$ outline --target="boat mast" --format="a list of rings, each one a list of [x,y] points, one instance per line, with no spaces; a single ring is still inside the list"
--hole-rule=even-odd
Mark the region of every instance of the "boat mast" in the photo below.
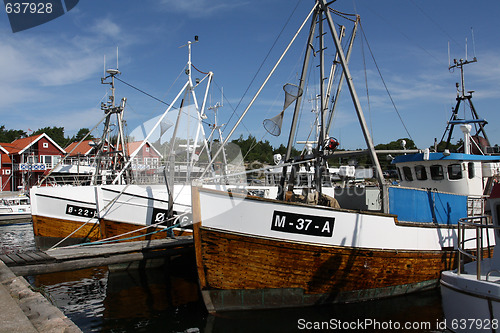
[[[475,56],[472,61],[460,59],[454,59],[453,64],[449,66],[449,70],[460,68],[460,74],[461,84],[457,83],[457,96],[456,98],[457,102],[449,122],[441,140],[442,142],[447,131],[449,131],[446,143],[445,149],[449,149],[453,131],[455,124],[464,123],[477,123],[479,127],[475,135],[482,133],[489,147],[490,142],[485,131],[484,126],[487,122],[483,119],[480,119],[471,100],[473,91],[469,91],[467,96],[465,90],[465,86],[464,65],[477,62],[477,58]],[[460,121],[458,116],[460,105],[463,101],[467,102],[470,106],[471,111],[473,120],[467,121],[466,120]]]
[[[116,106],[115,101],[115,76],[121,74],[118,69],[109,69],[105,71],[108,75],[101,79],[101,84],[109,84],[111,87],[111,94],[108,99],[108,103],[102,103],[101,108],[104,112],[106,116],[104,124],[103,134],[100,141],[96,147],[96,168],[92,183],[96,184],[100,182],[99,178],[103,170],[104,169],[117,171],[118,165],[118,156],[111,157],[110,154],[118,154],[118,146],[121,144],[123,152],[124,163],[127,159],[123,127],[123,112],[127,98],[123,98],[119,106]],[[111,115],[116,114],[118,121],[119,131],[116,144],[116,151],[112,152],[111,149],[112,145],[111,140]],[[105,81],[111,78],[110,83]],[[110,165],[110,161],[115,162]],[[108,146],[106,151],[106,146]]]
[[[316,6],[311,20],[311,24],[309,34],[306,47],[306,52],[303,63],[301,76],[299,80],[299,88],[304,92],[305,83],[309,65],[312,47],[314,39],[317,17],[318,19],[319,8],[320,7]],[[300,107],[302,99],[302,94],[296,100],[290,133],[289,132],[289,136],[285,158],[286,163],[291,157],[291,153],[293,146],[298,121],[300,113]],[[280,182],[280,189],[278,193],[278,200],[283,200],[285,192],[285,184],[288,168],[289,167],[285,165],[283,168],[282,175]]]
[[[342,71],[341,75],[337,88],[337,89],[332,107],[329,113],[329,118],[327,123],[326,132],[327,133],[329,133],[333,119],[338,100],[343,84],[345,77],[344,73]],[[353,45],[360,19],[358,15],[357,15],[350,41],[348,49],[346,54],[347,60],[348,63],[349,61]],[[337,53],[335,64],[335,67],[338,61],[338,55]],[[333,69],[333,64],[332,67]]]
[[[325,16],[335,44],[347,83],[357,114],[368,149],[372,161],[375,167],[376,177],[383,195],[383,199],[382,199],[384,210],[387,207],[386,202],[386,195],[384,187],[384,180],[381,167],[371,138],[357,94],[353,83],[353,79],[350,73],[345,55],[344,54],[333,20],[329,11],[327,0],[318,0]]]

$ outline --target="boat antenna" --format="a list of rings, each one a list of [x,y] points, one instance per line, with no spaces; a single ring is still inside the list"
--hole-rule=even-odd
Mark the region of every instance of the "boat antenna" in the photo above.
[[[450,41],[448,41],[448,68],[452,67],[451,66],[451,62],[450,49]]]
[[[475,41],[473,29],[471,26],[472,43],[473,47],[474,59],[476,58]]]

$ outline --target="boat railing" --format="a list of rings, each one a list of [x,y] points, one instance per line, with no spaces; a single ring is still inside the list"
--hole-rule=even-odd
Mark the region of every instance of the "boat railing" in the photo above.
[[[486,205],[486,201],[488,197],[489,196],[468,196],[467,199],[467,212],[469,217],[481,216],[484,215]]]
[[[476,260],[476,274],[477,280],[481,280],[481,264],[483,257],[485,245],[489,250],[491,246],[489,230],[493,229],[495,230],[499,230],[500,226],[493,225],[491,222],[491,216],[487,215],[480,216],[473,216],[459,219],[458,224],[458,265],[457,272],[459,276],[463,271],[463,264],[465,259],[468,258],[473,261]],[[466,239],[466,230],[470,230],[475,229],[475,236]],[[469,247],[466,250],[466,245],[471,242],[475,242],[472,252]]]

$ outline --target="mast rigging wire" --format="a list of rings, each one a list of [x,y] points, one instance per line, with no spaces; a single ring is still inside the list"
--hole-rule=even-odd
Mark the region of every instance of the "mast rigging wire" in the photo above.
[[[146,92],[116,77],[115,78],[115,79],[136,90],[157,101],[170,107],[170,106],[170,104]],[[199,119],[193,115],[187,114],[184,110],[183,113],[195,119]],[[211,124],[206,121],[202,120],[202,124],[203,122],[205,125],[209,125]],[[171,107],[171,108],[175,110],[177,110],[179,109],[174,106]]]
[[[394,108],[406,132],[411,140],[413,141],[413,139],[406,126],[399,112],[391,95],[377,63],[366,36],[362,25],[360,21],[360,26],[362,34],[366,42],[368,49],[373,60],[380,77],[383,84],[389,97]]]
[[[272,50],[273,50],[284,31],[286,27],[290,21],[293,15],[297,9],[301,1],[302,0],[298,0],[296,5],[295,7],[289,16],[282,29],[276,38],[268,52],[259,67],[246,89],[243,95],[239,101],[233,113],[229,119],[224,127],[228,125],[235,114],[237,109],[238,109],[253,83],[256,80],[257,76],[260,72],[270,55]]]

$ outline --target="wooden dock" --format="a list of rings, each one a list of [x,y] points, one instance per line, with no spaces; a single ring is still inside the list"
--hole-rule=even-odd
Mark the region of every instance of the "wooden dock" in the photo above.
[[[193,241],[192,236],[177,236],[179,237],[144,241],[127,242],[111,244],[89,245],[74,247],[69,247],[43,251],[37,251],[13,254],[0,255],[0,260],[4,262],[14,274],[21,276],[42,274],[55,272],[76,270],[85,268],[139,261],[150,259],[166,257],[172,255],[194,252]]]

